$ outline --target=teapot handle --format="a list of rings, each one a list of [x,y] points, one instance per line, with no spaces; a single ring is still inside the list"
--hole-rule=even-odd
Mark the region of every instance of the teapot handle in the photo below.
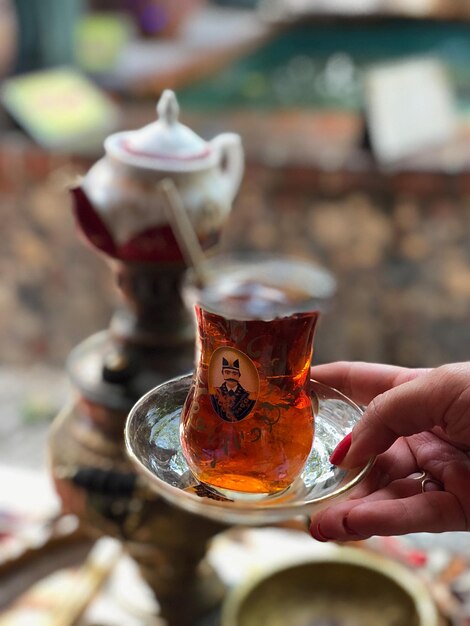
[[[224,133],[212,139],[211,143],[219,153],[221,174],[226,185],[230,204],[238,192],[242,179],[244,170],[244,154],[240,136],[235,133]]]

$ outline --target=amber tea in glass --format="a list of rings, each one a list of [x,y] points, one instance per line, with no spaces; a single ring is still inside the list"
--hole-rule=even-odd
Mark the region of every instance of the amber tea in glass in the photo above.
[[[314,335],[320,311],[334,290],[334,281],[328,273],[306,262],[275,257],[261,258],[252,257],[247,259],[213,259],[207,264],[208,283],[202,288],[188,280],[184,289],[186,300],[194,305],[197,325],[197,363],[192,385],[183,410],[180,433],[183,452],[191,470],[200,481],[229,497],[264,496],[284,491],[301,472],[312,447],[314,432],[314,418],[308,386]]]

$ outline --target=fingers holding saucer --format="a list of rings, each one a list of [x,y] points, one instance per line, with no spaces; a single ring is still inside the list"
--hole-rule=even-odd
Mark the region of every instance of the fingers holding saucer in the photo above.
[[[420,485],[417,480],[414,489],[419,489],[419,493],[403,497],[397,497],[399,490],[404,488],[407,490],[411,488],[409,482],[399,481],[402,485],[396,486],[382,494],[378,492],[367,498],[343,503],[330,508],[312,519],[310,531],[313,537],[321,541],[354,541],[368,538],[374,535],[388,536],[406,534],[416,532],[437,532],[467,530],[467,521],[458,500],[454,495],[441,490],[422,493]]]

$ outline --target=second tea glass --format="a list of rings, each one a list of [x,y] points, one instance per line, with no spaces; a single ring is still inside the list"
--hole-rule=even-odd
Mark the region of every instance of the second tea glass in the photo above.
[[[249,257],[217,257],[207,262],[205,268],[206,283],[202,288],[190,274],[183,289],[186,302],[194,307],[197,325],[197,342],[196,369],[190,391],[183,409],[180,434],[182,448],[189,467],[197,478],[211,488],[231,498],[261,498],[285,491],[301,472],[312,447],[314,432],[314,412],[308,386],[314,336],[319,316],[331,298],[335,288],[335,282],[329,273],[307,262],[295,259],[254,255]]]

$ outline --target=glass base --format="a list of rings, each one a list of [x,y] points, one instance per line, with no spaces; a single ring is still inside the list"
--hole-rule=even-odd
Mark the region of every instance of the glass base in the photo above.
[[[273,494],[265,493],[253,493],[243,492],[215,487],[211,485],[207,485],[208,488],[218,494],[230,500],[241,500],[246,502],[262,500],[268,498]]]
[[[268,499],[269,498],[275,498],[286,492],[290,488],[287,487],[274,493],[263,492],[255,493],[245,492],[227,489],[205,483],[204,482],[205,487],[210,491],[228,500],[234,501],[255,502]]]
[[[128,455],[139,473],[147,478],[149,485],[160,495],[180,508],[226,523],[237,523],[254,525],[289,519],[299,515],[308,514],[326,505],[329,501],[347,496],[353,487],[363,479],[372,464],[372,458],[365,467],[347,470],[331,465],[329,457],[336,446],[361,418],[362,412],[360,408],[340,392],[315,381],[311,385],[312,401],[318,404],[315,419],[315,437],[313,447],[302,473],[286,490],[273,494],[253,494],[238,492],[234,493],[205,485],[197,480],[188,467],[181,448],[179,433],[180,421],[183,405],[191,385],[192,375],[187,375],[164,383],[148,393],[133,408],[127,420],[125,437]]]

